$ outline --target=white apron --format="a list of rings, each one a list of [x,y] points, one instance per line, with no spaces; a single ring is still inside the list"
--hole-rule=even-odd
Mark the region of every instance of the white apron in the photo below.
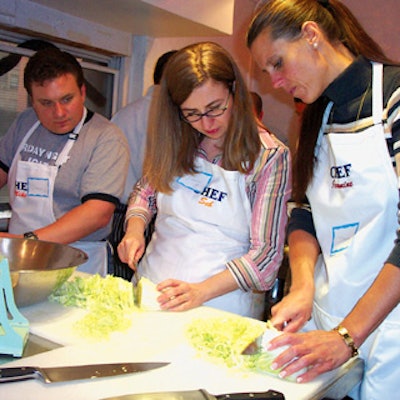
[[[349,134],[330,132],[323,134],[332,104],[327,107],[316,150],[318,158],[313,180],[307,191],[307,195],[311,205],[315,227],[322,254],[316,266],[315,277],[315,292],[313,318],[307,326],[306,330],[314,328],[329,330],[340,323],[371,284],[393,247],[396,236],[399,194],[397,177],[394,171],[386,144],[382,120],[383,109],[382,88],[382,64],[373,63],[373,126],[359,133]],[[389,398],[397,392],[398,384],[400,356],[400,306],[397,306],[381,325],[360,348],[360,354],[366,363],[366,372],[361,386],[350,393],[351,398],[368,400],[381,399],[385,394]]]
[[[20,154],[25,144],[40,124],[38,120],[29,130],[20,144],[10,168],[8,176],[8,182],[10,203],[12,207],[12,216],[9,225],[9,232],[13,234],[22,234],[28,231],[32,231],[51,224],[56,221],[53,209],[53,202],[54,186],[59,167],[67,162],[69,158],[69,154],[77,138],[85,120],[87,113],[85,108],[82,119],[71,134],[63,149],[60,153],[56,161],[54,166],[26,161],[21,160]],[[89,256],[89,260],[78,268],[81,272],[96,273],[105,275],[107,271],[107,253],[106,242],[92,242],[78,241],[71,244],[71,246],[76,247],[86,252]]]
[[[134,279],[144,276],[157,283],[169,278],[190,282],[200,282],[226,269],[225,263],[247,253],[250,245],[250,234],[251,212],[250,203],[246,194],[244,174],[234,171],[228,171],[201,158],[196,158],[196,166],[197,174],[184,176],[175,180],[172,185],[172,195],[158,194],[157,199],[158,210],[154,233]],[[224,295],[220,296],[205,303],[204,305],[255,318],[261,318],[263,314],[265,293],[246,292],[239,289]]]

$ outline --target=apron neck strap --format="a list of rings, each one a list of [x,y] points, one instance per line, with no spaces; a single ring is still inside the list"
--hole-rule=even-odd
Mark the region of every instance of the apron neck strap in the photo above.
[[[383,64],[374,62],[372,64],[372,111],[373,121],[375,125],[382,123],[383,107]]]
[[[77,139],[86,119],[87,113],[87,109],[84,107],[83,115],[80,121],[74,129],[69,135],[69,139],[65,145],[63,149],[59,155],[55,163],[56,166],[59,167],[64,164],[69,160],[69,154],[73,146]]]

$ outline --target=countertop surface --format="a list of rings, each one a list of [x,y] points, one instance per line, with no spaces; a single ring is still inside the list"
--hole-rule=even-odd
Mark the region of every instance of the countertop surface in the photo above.
[[[213,394],[265,391],[272,389],[282,392],[287,400],[316,399],[323,398],[329,388],[337,381],[336,390],[343,391],[345,387],[360,379],[362,367],[360,360],[353,360],[336,370],[322,375],[310,383],[298,384],[263,374],[239,370],[216,364],[199,357],[188,342],[185,333],[185,326],[195,318],[222,317],[232,315],[222,311],[205,307],[201,307],[187,312],[175,313],[158,311],[146,312],[138,311],[132,313],[132,324],[129,330],[122,333],[114,332],[109,339],[100,341],[89,340],[79,336],[73,324],[84,315],[85,311],[48,302],[43,302],[20,310],[29,320],[31,333],[62,345],[62,347],[28,357],[15,360],[0,366],[64,366],[99,363],[160,361],[170,362],[168,366],[145,372],[116,377],[49,384],[36,380],[0,384],[0,397],[7,400],[54,399],[95,400],[133,393],[204,389]]]

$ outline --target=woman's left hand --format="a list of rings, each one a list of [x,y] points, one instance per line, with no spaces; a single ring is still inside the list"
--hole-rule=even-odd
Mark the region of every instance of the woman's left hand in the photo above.
[[[163,310],[178,311],[185,311],[202,305],[205,300],[203,300],[202,292],[200,283],[189,283],[182,281],[172,279],[168,279],[157,285],[157,289],[162,293],[158,298],[160,306]]]
[[[345,343],[343,339],[337,332],[331,331],[323,331],[320,330],[303,333],[285,333],[270,341],[268,350],[278,349],[281,346],[290,346],[275,358],[272,365],[274,369],[278,369],[286,365],[279,374],[282,377],[289,376],[305,368],[307,371],[297,377],[297,382],[308,382],[323,373],[334,369],[340,366],[350,359],[351,355],[351,350]]]

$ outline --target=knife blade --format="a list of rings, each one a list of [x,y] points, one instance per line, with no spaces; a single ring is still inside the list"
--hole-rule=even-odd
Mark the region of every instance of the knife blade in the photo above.
[[[170,363],[164,362],[141,362],[137,363],[125,363],[103,364],[93,364],[72,366],[52,367],[46,367],[46,368],[26,366],[22,367],[12,367],[0,368],[0,383],[12,382],[30,379],[38,379],[45,383],[61,382],[74,380],[91,379],[129,374],[134,373],[148,371],[168,365]]]
[[[101,399],[104,400],[223,400],[227,399],[232,400],[285,400],[283,393],[273,390],[269,390],[266,392],[258,392],[236,393],[216,395],[212,395],[202,388],[200,390],[165,392],[142,393],[138,394],[131,394]]]
[[[282,334],[284,332],[274,329],[266,329],[261,335],[256,338],[243,349],[240,354],[247,355],[253,355],[262,352],[268,352],[269,354],[277,356],[279,354],[288,346],[282,347],[275,350],[267,350],[267,348],[269,341]]]
[[[244,350],[242,350],[241,354],[246,355],[253,355],[258,353],[261,352],[263,348],[262,349],[263,334],[261,335],[255,339],[244,348]]]

